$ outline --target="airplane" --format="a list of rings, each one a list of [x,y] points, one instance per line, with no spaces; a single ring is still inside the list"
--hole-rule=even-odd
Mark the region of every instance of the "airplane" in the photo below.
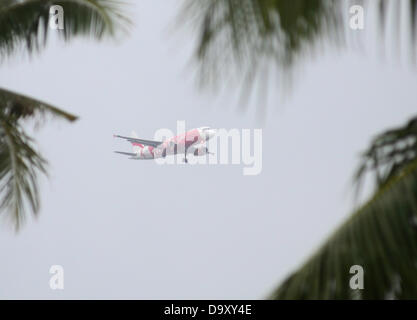
[[[115,153],[131,156],[129,159],[143,160],[141,159],[149,159],[164,158],[169,155],[181,154],[184,153],[185,157],[184,162],[187,163],[187,154],[191,153],[195,156],[201,156],[210,153],[205,143],[216,135],[216,130],[209,127],[200,127],[188,131],[184,133],[166,140],[164,141],[158,141],[139,139],[133,131],[133,137],[129,137],[118,135],[114,135],[114,137],[124,139],[131,143],[133,147],[133,153],[119,151],[115,151]]]

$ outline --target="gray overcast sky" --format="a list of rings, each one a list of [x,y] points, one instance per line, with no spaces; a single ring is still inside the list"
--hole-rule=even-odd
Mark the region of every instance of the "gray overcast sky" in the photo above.
[[[42,54],[31,59],[16,57],[1,65],[0,85],[48,101],[80,116],[78,123],[51,122],[36,134],[40,149],[50,162],[50,179],[42,182],[42,209],[38,220],[28,222],[16,236],[9,226],[1,225],[0,243],[0,298],[209,298],[263,298],[287,275],[305,260],[349,213],[351,204],[349,196],[350,179],[357,164],[359,152],[365,148],[373,135],[407,120],[416,110],[416,73],[396,64],[374,62],[364,55],[351,53],[322,55],[306,65],[285,102],[275,92],[263,130],[263,172],[257,176],[243,176],[240,165],[198,166],[160,166],[151,161],[132,161],[112,153],[113,149],[130,151],[129,144],[112,138],[112,133],[129,134],[133,128],[141,137],[151,138],[158,128],[176,129],[176,120],[185,120],[188,128],[206,125],[216,128],[256,128],[261,125],[253,117],[257,101],[251,101],[248,113],[237,113],[235,99],[199,92],[194,84],[188,62],[193,44],[184,30],[170,36],[170,26],[178,8],[173,1],[141,1],[130,8],[135,24],[130,36],[118,44],[75,41],[67,45],[53,40]],[[54,264],[63,265],[65,272],[65,290],[49,289],[49,267]]]

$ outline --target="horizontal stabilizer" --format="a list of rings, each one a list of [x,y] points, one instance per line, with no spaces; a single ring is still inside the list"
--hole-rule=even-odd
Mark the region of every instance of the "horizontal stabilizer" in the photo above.
[[[130,156],[135,156],[138,154],[134,153],[132,153],[117,151],[113,151],[116,153],[117,153]]]

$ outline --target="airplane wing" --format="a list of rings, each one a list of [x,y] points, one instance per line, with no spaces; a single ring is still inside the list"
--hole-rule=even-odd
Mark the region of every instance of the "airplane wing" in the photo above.
[[[131,153],[118,151],[113,151],[116,153],[123,154],[124,155],[135,156],[138,154],[134,153]]]
[[[130,142],[133,143],[139,143],[145,145],[155,147],[157,147],[164,142],[160,141],[156,141],[141,139],[129,137],[126,137],[118,135],[114,135],[114,137],[116,137],[120,138],[125,139]]]

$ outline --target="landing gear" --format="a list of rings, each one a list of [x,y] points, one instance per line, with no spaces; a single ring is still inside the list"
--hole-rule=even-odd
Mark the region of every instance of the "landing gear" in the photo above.
[[[188,163],[187,156],[187,149],[185,149],[185,155],[184,162],[187,163]]]

